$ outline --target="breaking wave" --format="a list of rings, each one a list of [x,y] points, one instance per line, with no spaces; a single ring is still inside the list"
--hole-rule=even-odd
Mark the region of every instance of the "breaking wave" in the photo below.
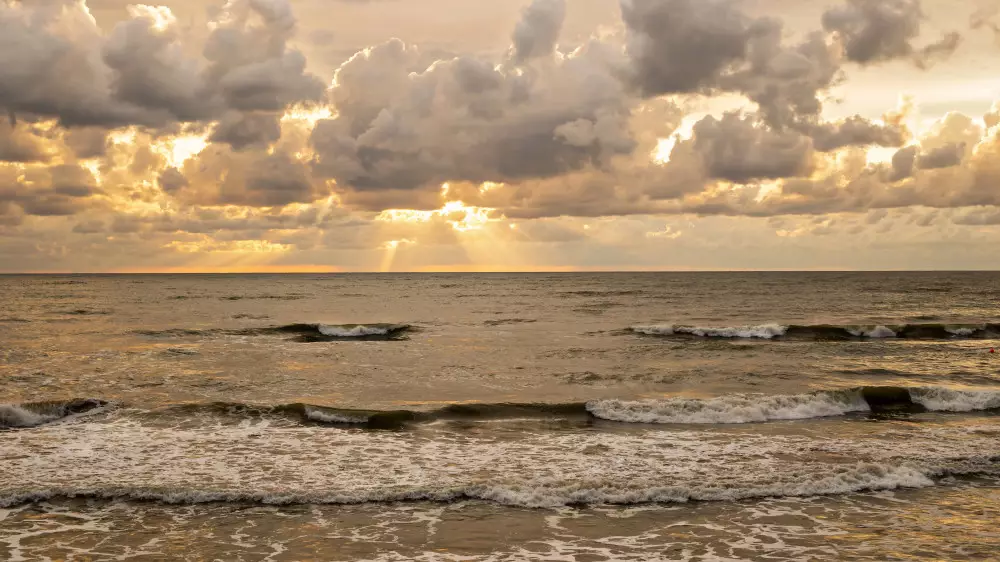
[[[710,327],[664,324],[632,326],[629,330],[633,333],[652,336],[758,339],[777,339],[827,341],[894,338],[909,339],[1000,338],[1000,323],[965,324],[925,323],[921,324],[819,325],[792,325],[768,324],[727,327]]]
[[[411,330],[412,326],[405,324],[345,324],[341,325],[323,324],[293,324],[275,328],[274,332],[298,334],[298,341],[310,342],[333,341],[346,339],[359,340],[380,340],[401,339],[405,332]]]
[[[656,424],[740,424],[831,417],[857,413],[878,414],[909,414],[929,412],[963,412],[1000,410],[1000,390],[957,390],[935,387],[887,387],[871,386],[840,390],[830,390],[791,395],[736,394],[704,399],[674,397],[642,400],[606,399],[585,402],[551,403],[472,403],[450,404],[433,410],[364,410],[299,403],[276,405],[260,405],[237,403],[184,404],[167,408],[158,412],[185,417],[192,414],[239,416],[281,416],[309,424],[353,427],[377,430],[400,430],[414,424],[446,421],[509,420],[551,419]]]
[[[461,421],[517,419],[575,418],[584,420],[593,418],[584,402],[576,403],[549,404],[483,403],[452,404],[433,410],[367,410],[343,408],[297,403],[269,406],[237,403],[190,404],[171,407],[160,412],[181,414],[202,413],[244,416],[276,415],[294,418],[310,424],[361,427],[359,428],[389,430],[404,429],[408,424],[441,421]]]
[[[920,413],[929,411],[944,412],[967,412],[1000,409],[1000,390],[958,390],[936,387],[861,387],[856,389],[824,391],[794,395],[770,395],[739,394],[707,399],[670,398],[646,400],[597,400],[587,404],[587,410],[597,418],[621,422],[661,424],[737,424],[840,416],[852,413]]]
[[[741,487],[682,485],[655,485],[625,487],[591,482],[569,485],[482,483],[460,486],[400,486],[387,488],[369,487],[365,489],[326,491],[270,491],[255,489],[230,490],[166,489],[151,486],[61,487],[0,493],[0,507],[9,507],[27,503],[72,498],[111,500],[154,501],[171,504],[229,503],[275,505],[352,505],[370,503],[426,502],[451,503],[470,500],[485,501],[502,505],[533,508],[591,505],[632,505],[744,500],[771,497],[804,497],[907,488],[923,488],[935,485],[935,477],[959,475],[993,474],[992,467],[984,465],[969,471],[939,471],[871,463],[858,463],[835,474],[816,475],[799,481]]]
[[[61,402],[47,402],[16,404],[0,404],[0,429],[11,429],[35,427],[70,417],[76,415],[100,409],[108,405],[106,401],[95,399],[76,399],[71,401]]]
[[[720,328],[674,325],[663,325],[633,326],[630,331],[644,335],[665,336],[683,335],[714,338],[755,338],[770,339],[783,336],[787,333],[788,327],[775,324],[766,324],[766,325],[731,327],[718,327]]]

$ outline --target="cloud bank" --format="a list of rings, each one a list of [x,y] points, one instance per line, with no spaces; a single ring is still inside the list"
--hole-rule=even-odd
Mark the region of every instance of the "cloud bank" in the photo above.
[[[916,106],[906,99],[876,115],[836,115],[840,92],[855,74],[890,70],[924,78],[953,63],[967,40],[996,31],[996,14],[970,5],[966,27],[933,26],[919,0],[848,0],[820,7],[808,28],[752,12],[733,0],[620,0],[618,21],[582,40],[562,37],[574,5],[563,0],[533,0],[522,7],[505,49],[447,55],[393,38],[362,48],[334,69],[311,63],[302,47],[311,41],[290,0],[229,0],[199,23],[185,23],[167,6],[129,5],[118,22],[98,22],[86,0],[4,0],[0,10],[0,139],[0,228],[7,238],[0,251],[15,260],[28,255],[34,264],[60,260],[59,251],[96,251],[103,243],[150,249],[170,266],[186,248],[250,248],[307,253],[327,249],[376,250],[395,240],[455,245],[464,232],[502,227],[503,244],[581,240],[587,233],[551,221],[652,217],[801,220],[805,218],[939,210],[927,223],[985,227],[1000,222],[1000,114],[994,109],[984,115],[945,114],[932,125],[918,120]]]

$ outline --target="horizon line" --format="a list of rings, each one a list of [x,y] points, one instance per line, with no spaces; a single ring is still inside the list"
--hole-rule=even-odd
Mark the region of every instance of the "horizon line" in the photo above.
[[[263,270],[230,271],[218,270],[197,271],[185,270],[181,271],[161,270],[137,271],[40,271],[0,272],[0,276],[89,276],[164,275],[362,275],[409,275],[418,274],[429,275],[452,274],[584,274],[603,273],[607,274],[620,273],[894,273],[1000,273],[1000,269],[836,269],[832,268],[800,269],[787,268],[765,269],[709,269],[584,269],[478,270],[474,269],[464,270],[411,270],[389,271],[361,270],[289,270],[285,271]]]

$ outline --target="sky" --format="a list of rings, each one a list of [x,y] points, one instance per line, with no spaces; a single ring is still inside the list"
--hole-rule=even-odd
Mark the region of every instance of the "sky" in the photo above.
[[[0,0],[0,272],[184,272],[1000,269],[1000,8],[994,0],[378,0],[162,0],[162,5],[131,4],[125,0]]]

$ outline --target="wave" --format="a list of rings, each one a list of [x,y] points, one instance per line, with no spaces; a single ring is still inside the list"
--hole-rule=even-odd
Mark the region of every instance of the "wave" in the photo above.
[[[931,411],[952,412],[963,412],[984,411],[1000,409],[1000,391],[961,390],[938,387],[910,388],[910,393],[913,401]]]
[[[45,402],[18,404],[0,404],[0,429],[14,429],[35,427],[70,417],[75,415],[94,411],[109,405],[107,401],[90,398],[86,399],[78,399],[62,402]]]
[[[719,328],[675,325],[662,325],[634,326],[629,329],[633,332],[645,335],[664,336],[682,335],[715,338],[751,338],[772,339],[786,334],[788,327],[775,324],[764,324],[766,325],[731,327],[723,327]]]
[[[967,412],[1000,409],[1000,390],[956,390],[938,387],[876,387],[870,386],[844,390],[833,390],[794,395],[773,395],[741,394],[705,399],[671,398],[644,400],[598,400],[587,403],[587,410],[596,417],[612,421],[654,424],[736,424],[829,417],[855,413],[889,414],[934,412]]]
[[[312,323],[300,323],[279,326],[236,329],[198,329],[176,328],[160,330],[136,330],[131,333],[148,337],[163,338],[226,336],[255,336],[294,335],[298,342],[328,342],[342,340],[394,340],[403,339],[406,333],[413,330],[413,326],[406,324],[345,324],[341,325]]]
[[[641,290],[578,290],[576,291],[566,291],[558,293],[560,296],[569,297],[603,297],[626,296],[634,296],[646,294]]]
[[[325,324],[293,324],[278,327],[273,329],[276,333],[290,333],[298,335],[298,341],[307,342],[317,342],[343,340],[347,339],[354,340],[388,340],[401,339],[405,333],[411,330],[412,326],[405,324],[345,324],[341,325]]]
[[[246,300],[300,300],[308,297],[307,295],[299,294],[277,295],[263,294],[265,295],[235,295],[218,297],[221,300],[233,301]]]
[[[400,430],[416,424],[444,421],[521,420],[575,420],[583,422],[599,421],[650,424],[739,424],[832,417],[858,413],[882,415],[900,415],[930,412],[964,412],[1000,410],[1000,390],[958,390],[936,387],[915,387],[870,386],[839,390],[829,390],[793,395],[735,394],[706,399],[672,398],[638,400],[604,399],[587,402],[547,403],[461,403],[428,410],[365,410],[300,403],[273,405],[222,402],[186,404],[168,407],[154,413],[185,417],[195,414],[250,416],[281,416],[309,424],[353,427],[376,430]]]
[[[1000,338],[1000,323],[964,324],[926,323],[918,324],[898,324],[840,325],[794,325],[768,324],[725,327],[706,327],[668,324],[638,325],[629,328],[630,332],[643,335],[656,336],[757,339],[774,339],[828,341],[895,338],[900,339],[913,339]]]
[[[890,466],[872,463],[858,463],[832,475],[817,476],[796,482],[742,487],[649,484],[644,486],[626,487],[582,481],[579,485],[477,484],[461,486],[425,486],[326,491],[270,491],[250,489],[227,490],[171,489],[150,486],[60,487],[31,490],[10,490],[0,494],[0,508],[36,502],[80,498],[104,500],[155,501],[167,504],[190,504],[221,503],[275,505],[346,505],[414,502],[455,503],[465,501],[483,501],[513,507],[550,508],[567,506],[668,504],[693,502],[730,501],[774,497],[805,497],[908,488],[923,488],[935,485],[934,479],[944,475],[907,466]],[[993,473],[988,467],[981,467],[955,476]]]
[[[585,403],[483,403],[451,404],[432,410],[369,410],[341,408],[301,403],[274,405],[263,405],[218,402],[210,404],[188,404],[170,407],[159,412],[179,414],[183,416],[193,413],[202,413],[245,416],[279,415],[294,418],[309,424],[348,426],[377,430],[397,430],[406,428],[409,424],[442,421],[459,421],[523,419],[574,418],[585,420],[592,419]]]
[[[114,312],[104,309],[87,309],[81,308],[79,309],[73,309],[62,311],[62,314],[69,315],[79,316],[100,315],[110,315]]]
[[[492,327],[507,325],[521,324],[530,323],[534,323],[538,321],[536,319],[516,318],[510,318],[506,319],[485,320],[484,325]]]

